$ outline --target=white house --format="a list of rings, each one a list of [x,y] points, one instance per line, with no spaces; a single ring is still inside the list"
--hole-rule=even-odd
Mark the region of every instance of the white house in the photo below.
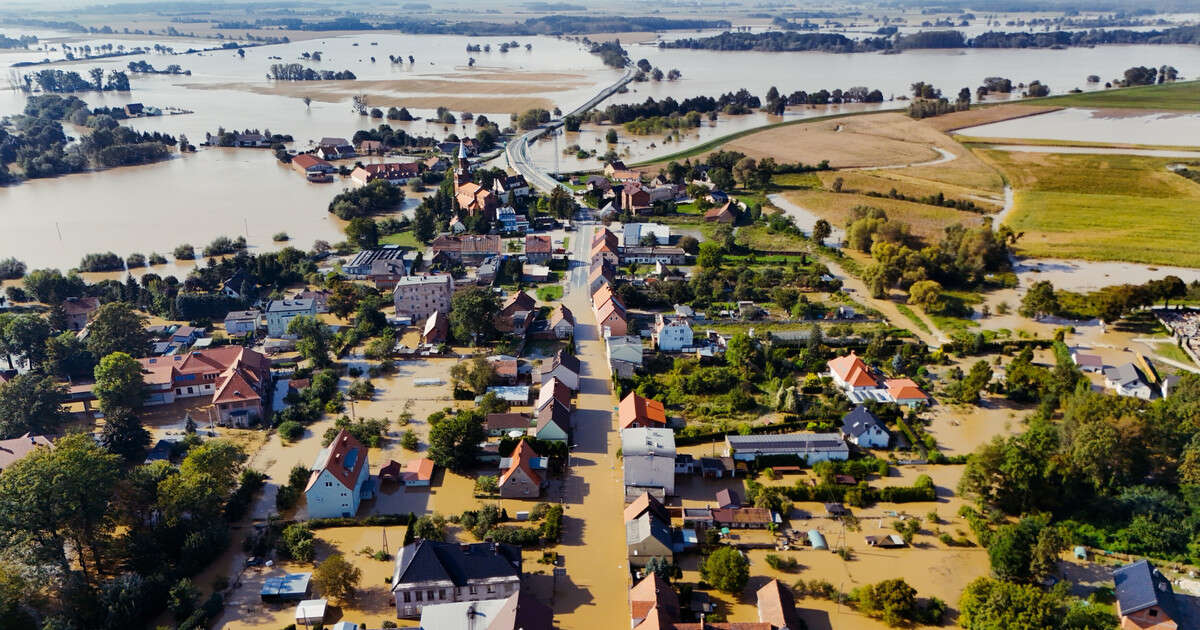
[[[1097,373],[1101,373],[1104,369],[1104,364],[1101,356],[1077,351],[1073,351],[1071,355],[1073,361],[1081,371]]]
[[[623,465],[626,493],[640,494],[649,490],[652,494],[667,495],[674,495],[675,451],[674,433],[671,429],[649,428],[630,428],[621,431]]]
[[[851,352],[850,354],[830,360],[828,364],[833,381],[840,388],[848,392],[859,390],[871,390],[880,388],[879,380],[875,378],[870,369],[855,353]]]
[[[274,300],[269,303],[266,312],[268,335],[274,337],[280,337],[286,334],[288,324],[296,317],[304,315],[316,315],[316,305],[314,299],[295,299],[291,300]]]
[[[653,223],[624,223],[622,243],[622,247],[638,247],[642,245],[642,240],[647,236],[653,236],[657,245],[669,245],[671,236],[671,229],[669,225]]]
[[[227,314],[224,320],[225,329],[227,334],[231,336],[237,336],[254,333],[261,326],[262,314],[256,310],[247,310],[243,311],[232,311]]]
[[[1118,395],[1148,400],[1152,395],[1152,389],[1143,377],[1140,371],[1131,362],[1119,366],[1104,368],[1105,386],[1114,390]]]
[[[305,490],[309,518],[352,517],[356,515],[362,498],[372,498],[373,490],[369,480],[369,466],[366,447],[343,428],[328,446],[321,450],[314,464],[310,478]]]
[[[693,333],[690,322],[686,317],[666,316],[660,313],[656,317],[653,337],[658,350],[669,352],[677,352],[687,347],[691,347],[693,343]]]
[[[781,435],[727,435],[724,455],[740,461],[752,461],[759,455],[796,455],[805,459],[809,465],[819,461],[834,460],[845,461],[849,455],[849,449],[839,433],[794,433]]]
[[[864,405],[858,405],[851,411],[843,416],[842,434],[845,440],[863,448],[886,448],[890,441],[890,435],[879,420]]]

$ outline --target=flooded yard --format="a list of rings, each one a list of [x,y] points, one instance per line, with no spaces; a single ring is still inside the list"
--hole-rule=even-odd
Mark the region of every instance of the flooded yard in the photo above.
[[[1157,145],[1195,146],[1200,143],[1200,114],[1179,112],[1155,112],[1069,108],[1048,113],[959,129],[955,133],[968,136],[989,138],[1042,139],[1099,143]],[[1057,147],[1052,152],[1062,152]],[[1027,147],[1018,150],[1033,150]]]

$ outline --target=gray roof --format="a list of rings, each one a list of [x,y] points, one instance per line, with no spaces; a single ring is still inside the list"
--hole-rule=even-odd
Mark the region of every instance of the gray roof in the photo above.
[[[647,511],[637,518],[631,520],[626,523],[627,545],[635,544],[653,538],[664,544],[667,548],[671,548],[671,537],[669,527],[659,519],[653,516],[651,511]]]
[[[622,455],[627,458],[631,456],[661,456],[675,458],[675,443],[674,434],[671,429],[655,428],[629,428],[621,431],[622,449]]]
[[[858,437],[876,427],[886,432],[886,430],[876,417],[863,405],[859,405],[843,416],[842,434],[849,437]]]
[[[314,309],[314,299],[290,299],[288,300],[272,300],[268,305],[267,312],[288,312]]]
[[[1114,570],[1113,576],[1120,615],[1124,616],[1156,605],[1164,609],[1168,616],[1174,617],[1174,606],[1173,593],[1169,581],[1145,559]]]
[[[425,540],[419,540],[404,547],[397,556],[392,584],[394,590],[399,584],[446,581],[462,587],[473,581],[508,576],[521,576],[521,548],[512,545],[491,543],[479,543],[463,545]]]
[[[1105,379],[1121,385],[1131,384],[1143,381],[1142,375],[1135,365],[1131,363],[1126,363],[1121,365],[1112,367],[1105,368],[1103,372]]]
[[[726,440],[730,447],[739,451],[768,450],[776,451],[788,449],[797,451],[830,450],[842,450],[847,448],[840,434],[834,433],[795,433],[782,435],[775,434],[757,435],[727,435]]]

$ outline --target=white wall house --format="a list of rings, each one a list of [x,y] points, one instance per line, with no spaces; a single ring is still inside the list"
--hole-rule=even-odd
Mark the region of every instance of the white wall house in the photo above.
[[[273,300],[268,305],[266,314],[268,334],[273,337],[280,337],[286,334],[288,325],[295,317],[306,315],[316,315],[316,305],[314,299],[294,299],[290,300]]]
[[[836,433],[795,433],[782,435],[726,435],[725,455],[740,461],[752,461],[760,455],[796,455],[804,458],[810,466],[814,462],[832,460],[843,461],[849,458],[849,449],[841,435]]]
[[[665,316],[661,313],[656,316],[654,331],[654,341],[659,350],[669,352],[676,352],[693,345],[693,332],[689,320],[683,317]]]
[[[310,478],[305,490],[309,518],[352,517],[356,515],[362,498],[369,498],[369,464],[367,458],[367,448],[343,429],[329,446],[321,450],[314,464]]]
[[[627,492],[631,489],[645,489],[661,488],[664,494],[669,496],[674,494],[675,448],[674,432],[670,429],[646,428],[632,428],[621,430],[622,450],[625,484]]]
[[[864,405],[858,405],[851,411],[843,416],[842,434],[845,440],[863,448],[887,448],[890,442],[890,433],[885,429],[880,421]]]

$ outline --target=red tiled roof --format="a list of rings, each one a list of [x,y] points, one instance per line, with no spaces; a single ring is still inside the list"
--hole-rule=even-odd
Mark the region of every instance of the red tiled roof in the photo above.
[[[88,297],[70,298],[66,300],[62,303],[62,307],[66,315],[80,315],[89,313],[99,308],[99,298],[89,296]]]
[[[326,449],[322,451],[322,458],[317,462],[318,467],[313,470],[305,490],[310,490],[323,470],[328,470],[344,487],[353,490],[362,469],[366,464],[367,448],[347,431],[342,429]],[[353,469],[345,467],[345,462],[349,453],[357,449]]]
[[[503,486],[516,470],[521,470],[534,483],[540,486],[542,481],[540,475],[533,470],[531,464],[533,459],[537,457],[536,453],[526,440],[521,440],[511,455],[511,463],[509,469],[506,470],[499,480],[499,485]]]
[[[213,399],[213,403],[221,403],[241,401],[261,401],[261,398],[249,382],[244,371],[239,369],[231,369],[224,381],[215,392]]]
[[[905,378],[901,379],[893,379],[885,381],[886,386],[891,397],[896,400],[913,400],[915,399],[924,400],[928,399],[927,395],[923,392],[915,382],[910,379]]]
[[[550,253],[552,250],[552,241],[550,237],[545,235],[526,235],[525,244],[526,253]]]
[[[650,425],[665,426],[666,422],[665,409],[662,403],[656,400],[645,398],[635,393],[630,393],[619,403],[619,417],[621,429],[629,428],[633,423],[637,422],[644,426]]]
[[[852,351],[850,354],[830,360],[827,364],[831,371],[837,374],[840,379],[854,387],[868,387],[878,385],[878,381],[872,376],[870,368]]]
[[[425,458],[418,458],[407,462],[405,471],[402,478],[406,481],[427,481],[431,479],[433,474],[435,464],[431,459]]]
[[[292,163],[298,165],[304,169],[308,169],[318,165],[324,165],[329,166],[328,162],[310,154],[300,154],[292,157]]]
[[[678,597],[670,585],[655,572],[651,573],[635,585],[630,591],[630,598],[634,618],[643,618],[648,614],[650,609],[656,607],[673,618],[678,618],[679,610],[679,604]]]
[[[6,469],[35,450],[42,447],[53,448],[53,444],[45,437],[40,435],[32,436],[28,432],[19,437],[7,440],[0,440],[0,470]]]
[[[670,518],[666,509],[659,500],[651,495],[647,492],[643,492],[643,494],[638,497],[623,510],[624,521],[628,522],[639,517],[644,512],[649,511],[665,522],[669,522]]]
[[[790,588],[783,585],[777,579],[773,579],[756,592],[758,614],[760,622],[766,622],[777,628],[798,628],[803,627],[796,610],[794,596]]]
[[[487,430],[494,431],[498,431],[518,429],[527,429],[530,424],[530,419],[527,414],[511,412],[512,413],[495,413],[487,414],[484,423]]]
[[[771,523],[771,511],[765,508],[751,507],[743,507],[741,508],[720,508],[711,510],[713,521],[717,523],[737,523],[752,524]]]
[[[569,309],[560,303],[557,308],[552,313],[550,321],[550,325],[552,328],[564,320],[573,325],[576,323],[573,315]]]

